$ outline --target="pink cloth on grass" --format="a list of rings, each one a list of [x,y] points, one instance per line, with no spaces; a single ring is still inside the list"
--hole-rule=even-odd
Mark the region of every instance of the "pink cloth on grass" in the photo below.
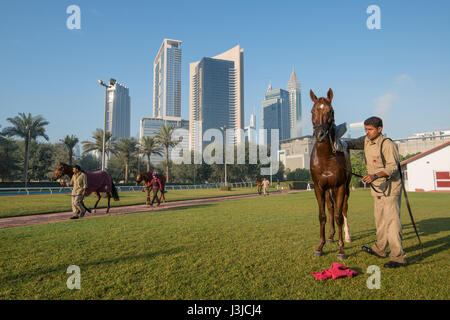
[[[339,263],[332,263],[331,267],[327,270],[323,270],[322,272],[313,272],[314,277],[318,280],[325,280],[330,278],[335,279],[343,277],[353,278],[352,277],[357,275],[359,273]]]

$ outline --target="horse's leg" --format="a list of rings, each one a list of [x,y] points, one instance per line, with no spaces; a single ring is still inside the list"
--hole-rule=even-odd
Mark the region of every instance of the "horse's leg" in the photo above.
[[[338,187],[336,195],[336,196],[335,219],[338,226],[339,240],[338,246],[339,245],[338,259],[342,260],[346,258],[343,247],[344,247],[343,234],[343,224],[344,222],[342,210],[346,191],[345,185],[341,185],[343,186]]]
[[[97,198],[97,200],[92,211],[94,213],[96,213],[96,209],[98,204],[100,200],[101,199],[100,194],[99,192],[95,192],[95,194]]]
[[[314,187],[316,198],[318,203],[319,211],[320,233],[320,240],[319,245],[315,252],[314,251],[314,256],[321,256],[322,254],[322,250],[325,243],[325,227],[326,223],[325,204],[325,191],[320,189],[319,187]]]
[[[348,206],[349,190],[347,190],[347,191],[344,198],[342,213],[343,212],[344,223],[345,241],[345,242],[350,243],[351,241],[350,232],[349,234],[348,217],[347,219]]]
[[[147,194],[146,205],[150,205],[150,189],[148,186],[147,190]]]
[[[107,209],[106,213],[109,213],[110,207],[110,205],[111,193],[107,193],[107,198],[108,202]]]
[[[326,193],[326,201],[328,212],[330,224],[330,231],[329,236],[327,241],[330,242],[334,242],[335,229],[334,218],[334,202],[333,195],[331,190],[328,190]]]

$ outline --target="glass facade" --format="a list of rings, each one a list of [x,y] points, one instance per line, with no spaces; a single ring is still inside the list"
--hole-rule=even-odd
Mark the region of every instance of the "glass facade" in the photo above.
[[[194,118],[192,120],[201,122],[201,137],[207,129],[219,129],[225,125],[230,129],[235,129],[235,103],[236,99],[235,94],[235,66],[233,61],[223,60],[211,58],[203,58],[198,65],[195,76],[193,78],[193,84]]]
[[[266,140],[267,144],[271,144],[271,140],[270,129],[279,129],[279,139],[282,140],[289,139],[290,133],[290,123],[289,119],[290,113],[289,94],[286,90],[280,89],[276,90],[268,90],[266,93],[265,99],[262,103],[262,123],[263,129],[267,129],[267,135]]]
[[[163,43],[154,62],[153,114],[154,117],[181,117],[181,62],[182,56],[181,41],[176,40],[164,39]]]
[[[112,133],[112,137],[117,138],[130,137],[130,103],[129,88],[122,85],[116,82],[113,86],[107,89],[106,116],[106,131]]]

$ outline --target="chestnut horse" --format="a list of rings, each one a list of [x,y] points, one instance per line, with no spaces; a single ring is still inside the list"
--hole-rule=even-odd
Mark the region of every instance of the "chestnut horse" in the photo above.
[[[331,104],[333,96],[333,92],[330,87],[326,98],[322,97],[318,99],[311,89],[310,96],[314,104],[312,110],[312,121],[314,130],[313,134],[316,140],[311,154],[310,163],[310,168],[312,179],[314,183],[314,189],[319,209],[320,235],[320,243],[313,256],[321,256],[323,247],[325,243],[325,227],[326,223],[325,202],[327,206],[330,222],[330,232],[328,241],[332,243],[335,232],[334,221],[338,224],[339,246],[338,259],[342,260],[346,258],[343,248],[344,244],[342,230],[345,224],[345,239],[347,243],[351,241],[349,234],[347,215],[349,192],[349,188],[351,177],[351,166],[349,153],[336,151],[334,146],[335,134],[334,111]]]
[[[153,177],[153,173],[152,171],[148,171],[143,173],[139,172],[136,177],[136,185],[138,185],[143,181],[147,191],[147,199],[146,204],[149,205],[150,203],[150,196],[151,188],[152,188],[151,184]],[[165,176],[162,174],[156,174],[159,179],[161,183],[161,190],[160,188],[161,193],[159,199],[160,202],[162,197],[164,203],[165,201],[166,203],[165,194],[165,185],[167,180]]]
[[[257,187],[257,191],[260,196],[262,192],[262,181],[258,176],[256,179]]]
[[[101,198],[100,193],[106,193],[107,198],[108,200],[107,213],[109,213],[110,207],[110,201],[111,195],[115,201],[119,201],[119,195],[110,175],[105,171],[98,170],[100,171],[91,172],[84,170],[81,171],[86,174],[87,185],[86,196],[93,192],[96,196],[97,200],[93,209],[93,213],[95,213],[98,204]],[[66,164],[61,162],[57,168],[54,172],[52,176],[52,181],[59,179],[66,175],[71,179],[73,175],[73,166]]]

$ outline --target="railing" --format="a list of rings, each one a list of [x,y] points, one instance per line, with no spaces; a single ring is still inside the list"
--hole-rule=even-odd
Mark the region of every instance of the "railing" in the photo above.
[[[19,195],[42,194],[53,194],[70,193],[72,189],[71,187],[64,187],[31,187],[23,188],[25,187],[11,188],[0,188],[0,196],[5,195]],[[166,190],[181,190],[204,189],[218,189],[225,184],[221,183],[215,183],[213,184],[189,185],[166,185]],[[141,185],[137,186],[116,186],[118,192],[138,191],[142,191],[145,187]],[[227,183],[233,188],[250,188],[256,186],[256,183],[250,182],[237,182],[235,183]]]

